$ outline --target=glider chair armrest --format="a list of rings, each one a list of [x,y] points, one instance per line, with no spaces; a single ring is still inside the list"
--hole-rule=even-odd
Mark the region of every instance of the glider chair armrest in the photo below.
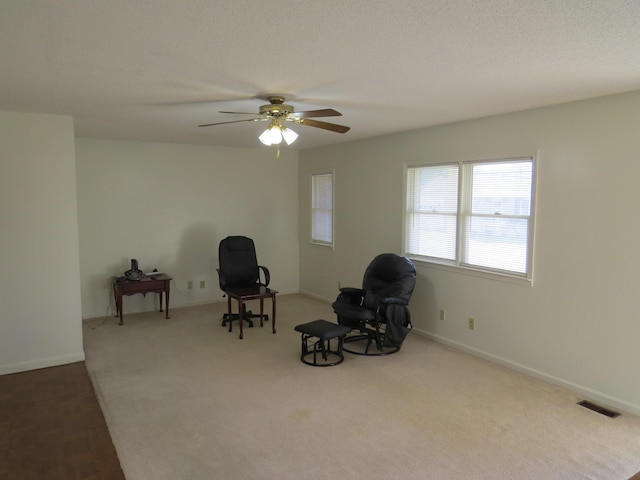
[[[394,297],[386,297],[381,300],[381,304],[385,304],[390,305],[388,304],[403,305],[408,305],[407,301],[403,299]]]
[[[270,282],[270,272],[268,268],[264,266],[258,265],[259,269],[262,271],[264,279],[264,283],[263,284],[264,286],[268,286]]]
[[[337,303],[346,303],[352,305],[356,305],[360,306],[365,296],[365,291],[364,289],[349,287],[343,287],[339,289],[340,293],[337,299]]]
[[[348,287],[343,287],[338,290],[342,293],[351,296],[355,296],[364,297],[365,293],[365,290],[360,288]]]

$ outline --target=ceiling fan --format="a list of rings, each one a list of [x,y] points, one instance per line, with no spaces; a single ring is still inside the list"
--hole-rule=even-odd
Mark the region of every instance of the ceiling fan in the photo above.
[[[284,122],[290,122],[301,125],[305,125],[340,133],[345,133],[349,131],[350,127],[313,119],[318,117],[341,116],[341,112],[331,109],[325,109],[295,112],[293,106],[284,103],[285,97],[273,95],[268,97],[269,104],[260,106],[259,113],[220,111],[219,113],[242,115],[252,115],[256,118],[229,121],[198,125],[198,127],[202,127],[243,122],[268,121],[270,126],[258,137],[264,145],[279,145],[283,140],[289,145],[295,141],[299,135],[284,125]]]

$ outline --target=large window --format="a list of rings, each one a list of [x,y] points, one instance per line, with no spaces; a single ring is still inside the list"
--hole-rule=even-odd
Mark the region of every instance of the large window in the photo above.
[[[523,277],[531,279],[533,224],[534,172],[534,157],[477,161],[411,167],[407,168],[407,189],[405,245],[406,254],[415,259]]]
[[[311,177],[312,184],[311,242],[331,246],[333,245],[333,172],[323,172],[321,173],[313,173]]]

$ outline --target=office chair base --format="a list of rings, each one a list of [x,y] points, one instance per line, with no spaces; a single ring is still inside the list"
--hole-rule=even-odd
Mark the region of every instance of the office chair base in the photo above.
[[[227,326],[228,322],[230,327],[231,326],[231,322],[239,320],[239,314],[230,314],[226,313],[223,315],[223,319],[221,325],[222,326]],[[243,319],[244,323],[246,321],[250,328],[254,327],[253,321],[249,318],[251,315],[251,311],[247,312],[244,318]]]
[[[355,335],[346,336],[343,343],[343,350],[349,353],[366,356],[380,356],[393,354],[399,351],[401,347],[385,346],[383,340],[379,349],[374,337],[366,334],[357,334]]]
[[[250,328],[254,328],[253,318],[260,318],[260,314],[254,314],[250,311],[246,311],[242,322],[247,322]],[[239,314],[235,313],[231,314],[225,313],[222,321],[221,326],[227,326],[227,323],[235,321],[239,319]],[[263,322],[269,322],[269,315],[264,314],[262,317]]]

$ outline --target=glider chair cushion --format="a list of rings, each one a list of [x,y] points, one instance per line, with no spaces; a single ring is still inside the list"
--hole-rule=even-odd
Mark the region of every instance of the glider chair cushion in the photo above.
[[[218,271],[220,289],[227,294],[227,288],[241,288],[255,286],[268,286],[270,281],[270,273],[267,267],[259,265],[257,259],[255,245],[252,239],[244,236],[228,236],[219,243],[219,265]],[[222,326],[226,325],[228,321],[239,319],[239,313],[231,313],[231,301],[228,297],[228,312],[223,317]],[[244,319],[253,327],[252,318],[262,317],[249,311],[244,314]],[[264,314],[263,319],[268,320],[268,316]],[[261,272],[263,277],[261,281]]]
[[[340,289],[340,293],[332,306],[337,316],[339,324],[347,326],[353,330],[353,334],[347,336],[344,341],[344,351],[364,355],[383,355],[397,352],[412,327],[410,313],[408,306],[415,286],[416,272],[414,264],[406,257],[391,253],[385,253],[379,255],[370,263],[365,272],[361,288],[346,287]]]

